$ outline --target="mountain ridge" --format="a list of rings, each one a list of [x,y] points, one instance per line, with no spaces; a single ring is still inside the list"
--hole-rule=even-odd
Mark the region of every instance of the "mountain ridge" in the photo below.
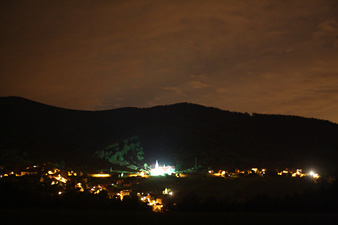
[[[333,167],[337,170],[333,159],[337,156],[338,142],[338,125],[330,121],[297,116],[238,113],[190,103],[178,103],[171,105],[157,106],[149,108],[128,107],[101,111],[88,111],[65,109],[44,104],[18,97],[0,97],[0,152],[9,152],[15,149],[25,152],[29,155],[31,160],[65,160],[70,164],[98,162],[94,156],[96,151],[101,151],[113,143],[118,143],[129,138],[136,136],[144,152],[144,161],[151,162],[157,159],[162,160],[167,163],[177,163],[185,167],[193,165],[195,157],[202,166],[237,167],[250,165],[273,166],[295,166],[299,165],[325,167]]]
[[[228,112],[235,113],[253,115],[279,116],[285,116],[301,118],[306,119],[310,119],[328,122],[334,124],[338,125],[338,123],[325,119],[323,119],[312,117],[307,117],[298,115],[288,114],[271,114],[261,113],[251,112],[253,113],[245,112],[241,112],[223,109],[221,109],[217,107],[209,106],[205,106],[200,104],[188,102],[181,102],[170,104],[159,105],[148,107],[137,107],[129,106],[117,108],[110,109],[96,110],[85,110],[73,109],[62,107],[54,106],[49,104],[43,103],[25,98],[17,96],[3,96],[1,97],[0,98],[0,102],[10,100],[26,102],[28,102],[54,108],[57,109],[73,111],[84,112],[102,112],[118,110],[131,109],[146,109],[161,108],[171,106],[175,107],[176,106],[180,106],[189,105],[197,107],[200,107],[212,109]]]

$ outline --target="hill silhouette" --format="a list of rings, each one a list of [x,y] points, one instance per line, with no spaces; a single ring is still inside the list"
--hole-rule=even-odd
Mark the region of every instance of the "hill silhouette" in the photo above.
[[[254,114],[232,112],[194,104],[185,103],[147,108],[124,108],[100,111],[84,111],[64,109],[39,103],[19,97],[0,97],[0,144],[1,164],[17,162],[21,160],[44,161],[58,161],[63,160],[69,165],[95,165],[102,163],[108,165],[117,161],[128,161],[141,166],[144,162],[151,163],[157,159],[161,162],[175,164],[179,167],[186,168],[193,165],[196,157],[199,165],[215,168],[235,168],[252,166],[278,168],[292,167],[313,168],[337,174],[336,160],[338,155],[338,125],[328,121],[294,116]]]

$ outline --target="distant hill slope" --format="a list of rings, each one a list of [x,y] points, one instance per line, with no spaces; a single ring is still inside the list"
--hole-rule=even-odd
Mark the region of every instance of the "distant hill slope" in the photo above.
[[[196,157],[199,164],[206,166],[230,168],[245,166],[282,167],[313,167],[337,172],[338,140],[338,125],[328,121],[292,116],[253,114],[231,112],[204,106],[186,103],[182,103],[166,106],[158,106],[151,108],[125,108],[102,111],[81,111],[64,109],[46,105],[18,97],[1,97],[0,102],[0,150],[2,161],[13,161],[25,158],[36,160],[64,160],[69,164],[86,164],[97,163],[98,153],[105,154],[102,158],[116,160],[120,159],[114,152],[118,145],[123,147],[122,141],[134,137],[136,145],[132,142],[133,148],[145,151],[142,156],[136,151],[132,154],[121,155],[122,160],[126,157],[142,165],[144,161],[150,163],[157,159],[166,163],[175,163],[179,166],[184,167],[192,166]]]

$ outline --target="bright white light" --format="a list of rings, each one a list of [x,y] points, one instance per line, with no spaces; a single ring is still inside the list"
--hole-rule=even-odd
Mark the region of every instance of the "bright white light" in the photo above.
[[[63,193],[60,191],[57,193],[60,195]]]
[[[159,166],[157,159],[156,161],[155,168],[150,171],[151,176],[163,176],[167,174],[169,175],[173,175],[171,174],[175,172],[175,170],[170,166],[166,166],[168,167],[162,166],[164,167]]]
[[[316,173],[312,171],[308,174],[311,176],[315,179],[318,179],[320,177],[319,174]]]

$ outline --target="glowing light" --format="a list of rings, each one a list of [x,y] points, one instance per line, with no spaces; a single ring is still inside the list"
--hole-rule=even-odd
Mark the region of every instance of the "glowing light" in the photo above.
[[[127,175],[130,177],[140,177],[138,176],[144,177],[148,177],[148,175],[144,172],[143,171],[141,172],[134,173]]]
[[[59,174],[59,175],[55,177],[55,179],[63,183],[66,183],[67,181],[67,179],[66,179]]]
[[[313,177],[314,179],[318,179],[320,177],[319,174],[316,173],[312,171],[310,171],[309,175]]]
[[[188,176],[185,174],[179,173],[174,175],[179,178],[184,178]]]
[[[117,194],[120,198],[121,202],[125,196],[130,196],[130,191],[128,190],[123,190],[118,193]]]
[[[57,193],[60,195],[63,193],[60,191]]]
[[[165,188],[165,190],[161,193],[164,195],[168,195],[166,194],[172,195],[172,193],[171,189],[167,188]]]
[[[77,176],[77,173],[73,171],[68,171],[68,176]]]
[[[77,183],[75,186],[75,188],[79,188],[80,193],[81,192],[84,192],[84,188],[83,188],[81,183]]]
[[[174,168],[170,166],[166,166],[160,167],[157,160],[156,161],[155,168],[151,169],[150,173],[152,177],[153,176],[158,176],[171,175],[176,172]]]
[[[215,172],[211,173],[211,175],[221,177],[225,177],[227,173],[229,176],[229,171],[221,170],[220,169],[217,173],[213,173]]]
[[[112,175],[108,174],[103,174],[99,173],[101,174],[92,174],[88,176],[100,178],[110,177]]]

